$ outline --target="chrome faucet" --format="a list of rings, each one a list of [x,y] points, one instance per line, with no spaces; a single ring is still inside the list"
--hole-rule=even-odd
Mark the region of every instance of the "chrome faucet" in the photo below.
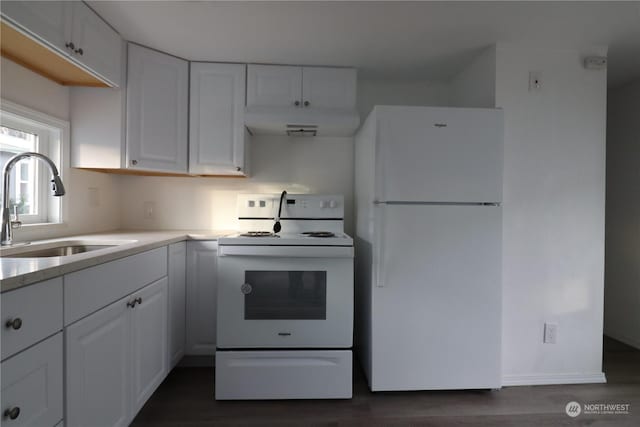
[[[10,173],[15,164],[21,160],[27,158],[36,158],[45,162],[50,168],[52,175],[52,186],[53,196],[63,196],[65,193],[65,189],[57,168],[51,159],[39,153],[33,152],[24,152],[11,157],[7,162],[3,169],[3,196],[2,219],[2,224],[0,240],[0,245],[7,246],[12,244],[12,231],[15,225],[21,224],[17,220],[17,209],[16,212],[16,221],[11,221],[9,192],[10,194]]]

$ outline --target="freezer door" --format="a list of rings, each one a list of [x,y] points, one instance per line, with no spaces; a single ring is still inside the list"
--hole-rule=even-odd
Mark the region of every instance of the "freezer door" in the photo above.
[[[503,123],[502,110],[482,109],[432,108],[406,108],[386,110],[378,119],[376,199],[382,201],[478,202],[500,202],[502,198],[503,141]]]
[[[496,206],[405,206],[393,205],[376,207],[376,215],[382,228],[381,245],[376,245],[374,266],[377,278],[372,287],[372,367],[369,379],[371,390],[485,389],[501,387],[501,208]]]

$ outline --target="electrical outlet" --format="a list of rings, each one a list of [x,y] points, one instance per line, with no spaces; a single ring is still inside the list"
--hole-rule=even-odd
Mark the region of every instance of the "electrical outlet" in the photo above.
[[[544,341],[542,342],[549,344],[556,344],[557,340],[557,330],[558,326],[557,324],[545,323],[544,328]]]
[[[155,202],[151,201],[145,201],[143,204],[143,215],[144,219],[149,220],[155,220],[155,211],[156,209]]]
[[[531,71],[529,74],[529,92],[538,92],[541,90],[542,86],[541,72],[537,71]]]

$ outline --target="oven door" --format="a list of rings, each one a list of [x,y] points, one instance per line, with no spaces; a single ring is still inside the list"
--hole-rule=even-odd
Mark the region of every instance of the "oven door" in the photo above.
[[[353,247],[244,246],[219,246],[218,269],[217,347],[222,349],[241,348],[348,348],[352,346],[353,315]]]

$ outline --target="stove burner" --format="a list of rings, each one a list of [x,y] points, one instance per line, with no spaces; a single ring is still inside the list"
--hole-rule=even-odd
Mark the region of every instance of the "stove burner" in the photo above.
[[[307,232],[303,232],[302,234],[307,236],[310,237],[327,238],[331,237],[335,237],[335,233],[326,231],[311,231]]]
[[[280,237],[272,232],[264,231],[249,231],[249,232],[241,234],[241,236],[246,237]]]

